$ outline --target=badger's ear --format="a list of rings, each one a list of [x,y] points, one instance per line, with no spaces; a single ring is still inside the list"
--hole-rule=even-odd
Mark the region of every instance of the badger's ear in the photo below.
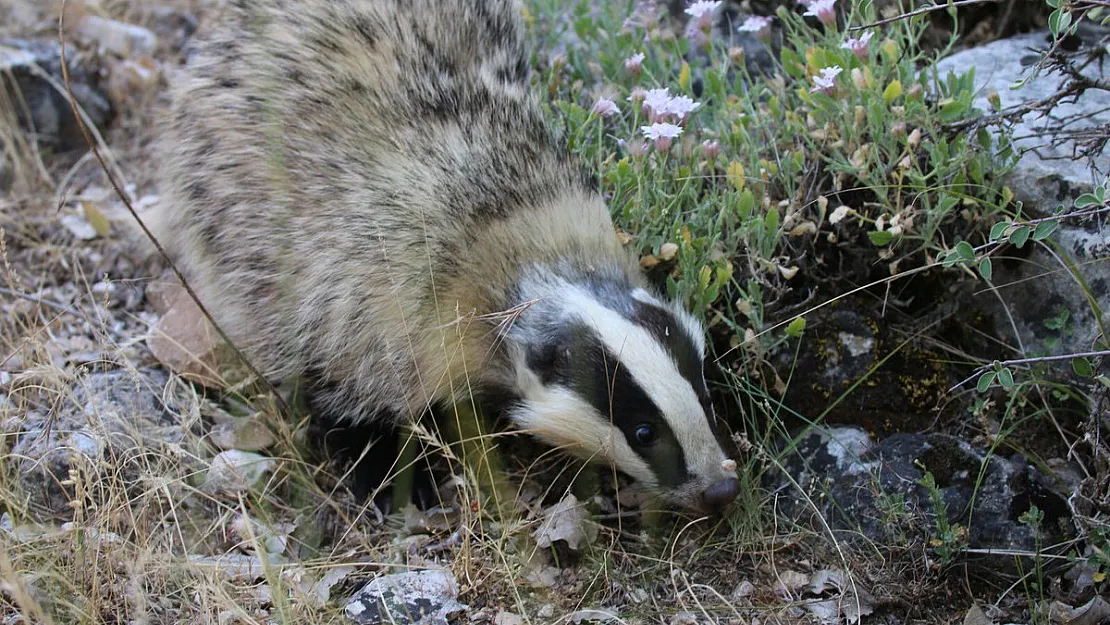
[[[529,369],[539,377],[545,385],[565,378],[572,354],[572,334],[564,329],[559,331],[544,333],[526,345],[526,362]]]

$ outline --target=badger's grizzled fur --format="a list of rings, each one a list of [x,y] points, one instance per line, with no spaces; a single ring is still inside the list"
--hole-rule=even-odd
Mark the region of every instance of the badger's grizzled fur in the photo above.
[[[633,257],[619,244],[608,211],[589,174],[577,168],[549,131],[528,85],[526,54],[516,6],[509,0],[240,0],[212,28],[177,85],[164,145],[164,204],[157,229],[223,326],[266,375],[284,379],[311,375],[326,410],[352,421],[419,417],[428,407],[488,389],[511,396],[511,420],[552,444],[606,459],[675,502],[694,507],[716,507],[736,496],[735,465],[725,457],[710,428],[711,410],[702,372],[703,330],[686,312],[653,296]]]

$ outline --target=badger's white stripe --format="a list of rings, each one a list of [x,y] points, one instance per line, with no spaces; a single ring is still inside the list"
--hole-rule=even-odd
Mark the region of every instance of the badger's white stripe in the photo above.
[[[644,289],[638,288],[632,291],[632,297],[643,303],[665,309],[672,313],[683,326],[686,333],[693,342],[700,356],[704,357],[706,349],[704,338],[704,329],[698,321],[688,312],[679,305],[668,305],[661,302]]]
[[[625,473],[650,488],[657,484],[655,473],[641,457],[632,450],[622,432],[604,421],[595,408],[569,389],[556,385],[544,387],[538,380],[533,379],[531,401],[511,412],[510,417],[518,428],[535,436],[548,444],[588,458],[595,450]]]
[[[617,356],[620,364],[640,386],[657,407],[669,425],[686,456],[687,468],[693,475],[703,478],[718,478],[722,476],[721,463],[725,457],[714,436],[692,385],[681,374],[667,351],[650,332],[603,305],[584,291],[573,287],[565,293],[567,304],[565,309],[580,315],[582,321],[594,327],[598,336],[609,352]]]

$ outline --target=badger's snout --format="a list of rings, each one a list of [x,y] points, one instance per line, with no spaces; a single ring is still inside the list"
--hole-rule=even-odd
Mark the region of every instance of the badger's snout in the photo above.
[[[702,495],[702,499],[706,508],[716,512],[722,511],[727,506],[734,501],[739,493],[740,483],[738,479],[734,477],[729,477],[717,481],[706,488]]]

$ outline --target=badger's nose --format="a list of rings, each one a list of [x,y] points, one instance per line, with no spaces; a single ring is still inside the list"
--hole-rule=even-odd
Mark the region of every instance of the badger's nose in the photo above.
[[[726,478],[718,481],[713,484],[706,489],[703,494],[703,500],[708,507],[716,511],[720,511],[733,501],[739,493],[740,485],[738,478]]]

